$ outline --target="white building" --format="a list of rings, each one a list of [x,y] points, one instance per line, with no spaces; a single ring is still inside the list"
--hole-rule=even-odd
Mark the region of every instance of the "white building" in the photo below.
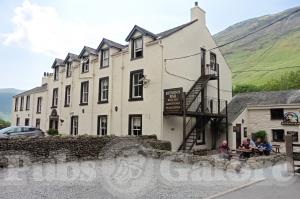
[[[78,56],[69,52],[64,60],[56,58],[52,66],[53,73],[45,73],[42,82],[42,86],[22,93],[14,97],[12,120],[13,124],[24,125],[26,119],[26,125],[38,126],[45,131],[50,128],[56,129],[62,134],[68,134],[75,135],[79,134],[102,135],[110,134],[119,135],[127,135],[156,134],[159,139],[172,141],[173,150],[178,150],[182,143],[186,143],[186,150],[196,146],[203,148],[209,148],[214,146],[218,140],[226,138],[225,131],[216,133],[210,129],[211,123],[218,124],[226,120],[225,107],[226,101],[230,101],[232,97],[231,71],[220,51],[216,48],[216,44],[206,26],[205,19],[205,13],[197,4],[191,10],[191,21],[179,26],[160,33],[155,34],[136,25],[126,38],[127,45],[119,44],[104,38],[96,49],[85,46]],[[183,112],[171,115],[164,111],[164,89],[181,88],[187,93],[186,102],[186,125],[183,125]],[[28,110],[19,108],[27,102],[27,95],[30,100]],[[184,128],[186,133],[186,139],[182,139]]]
[[[235,148],[241,145],[243,139],[252,137],[252,134],[262,130],[266,131],[269,140],[272,144],[281,145],[281,151],[285,151],[285,135],[290,134],[294,134],[294,142],[299,143],[298,135],[300,130],[300,123],[299,119],[300,109],[300,90],[291,90],[287,91],[258,92],[239,94],[234,97],[228,106],[228,113],[230,142],[231,147]]]

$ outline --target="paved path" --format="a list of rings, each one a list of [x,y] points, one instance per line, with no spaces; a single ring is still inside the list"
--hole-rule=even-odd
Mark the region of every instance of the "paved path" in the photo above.
[[[300,197],[300,176],[295,176],[293,179],[287,182],[282,183],[281,185],[277,183],[275,185],[272,181],[268,180],[256,184],[225,195],[218,198],[227,199],[259,199],[299,199]]]
[[[120,198],[124,199],[129,198],[136,198],[183,199],[199,199],[208,197],[240,186],[263,177],[262,172],[254,173],[248,172],[244,170],[239,174],[232,172],[227,172],[209,167],[208,164],[203,163],[200,165],[188,165],[162,160],[147,159],[142,157],[134,157],[130,158],[120,158],[106,161],[76,162],[71,163],[38,165],[30,167],[18,168],[0,169],[0,199],[38,199],[42,198],[49,199],[81,198],[88,199],[93,199],[106,198],[111,199]],[[292,197],[300,188],[299,181],[297,181],[299,189],[289,193]],[[264,187],[258,187],[262,192],[268,190]],[[254,194],[250,194],[252,199],[258,199]],[[250,193],[255,193],[255,190],[249,189]],[[238,192],[231,194],[240,194]],[[286,190],[286,187],[281,188]]]

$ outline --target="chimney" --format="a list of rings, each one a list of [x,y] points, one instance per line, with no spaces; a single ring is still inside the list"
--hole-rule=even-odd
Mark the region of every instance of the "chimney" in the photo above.
[[[203,10],[198,6],[198,2],[195,2],[195,6],[192,8],[191,9],[191,21],[198,19],[198,20],[202,25],[206,25],[206,21],[205,16],[206,15],[204,10]]]

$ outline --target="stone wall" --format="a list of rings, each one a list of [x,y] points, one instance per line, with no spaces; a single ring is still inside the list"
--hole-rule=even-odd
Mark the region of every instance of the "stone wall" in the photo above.
[[[127,136],[123,137],[109,136],[104,136],[100,137],[96,136],[91,136],[65,137],[57,136],[41,138],[27,138],[5,139],[0,139],[0,167],[13,167],[27,165],[34,163],[59,162],[65,162],[81,160],[92,160],[104,158],[114,158],[122,151],[131,148],[139,148],[171,151],[171,142],[157,140],[155,135],[150,136],[143,136],[137,137]]]

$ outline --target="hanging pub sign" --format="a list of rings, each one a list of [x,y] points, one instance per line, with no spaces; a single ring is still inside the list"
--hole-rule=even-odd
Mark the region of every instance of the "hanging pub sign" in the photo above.
[[[182,97],[183,95],[183,88],[173,88],[171,89],[165,89],[164,92],[164,115],[168,115],[181,114],[183,113],[183,101]]]
[[[280,123],[283,125],[300,125],[299,118],[297,114],[293,112],[287,112],[284,114],[284,118],[282,122]]]

